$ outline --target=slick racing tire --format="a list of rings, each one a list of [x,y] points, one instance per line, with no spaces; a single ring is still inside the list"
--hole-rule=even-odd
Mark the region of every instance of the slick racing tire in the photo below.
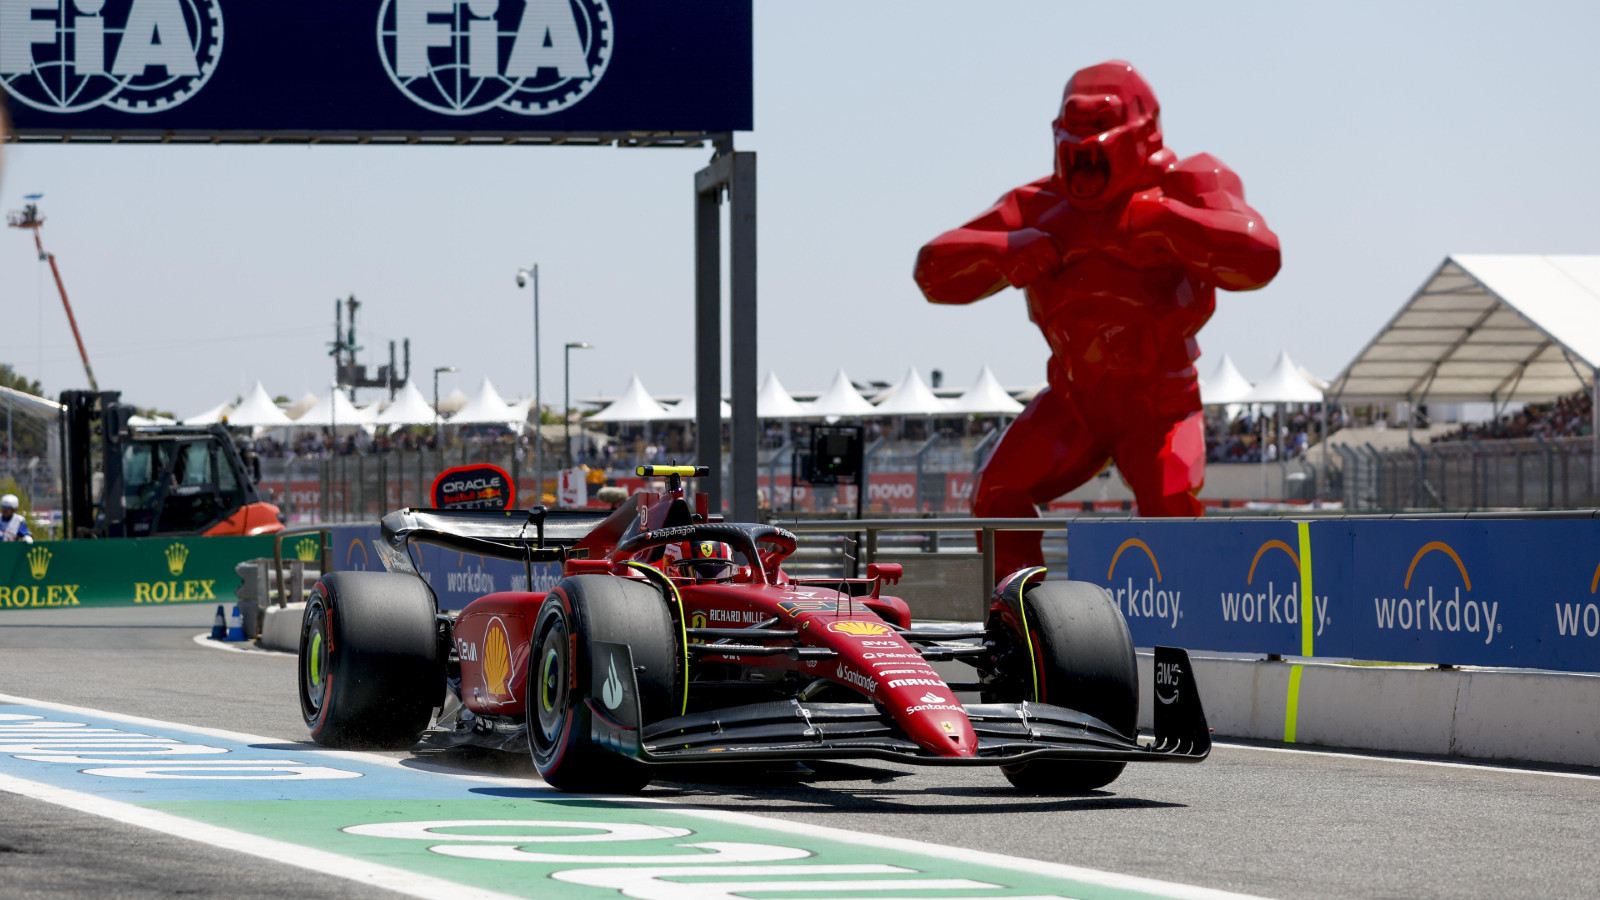
[[[405,748],[413,745],[430,724],[433,709],[442,701],[445,677],[440,658],[434,599],[426,584],[414,577],[380,572],[343,572],[325,575],[314,588],[306,606],[299,647],[299,697],[304,720],[317,744],[339,748]]]
[[[660,593],[648,584],[608,575],[582,575],[565,578],[550,591],[539,610],[531,635],[528,668],[527,730],[532,758],[543,780],[559,790],[588,793],[637,793],[651,781],[649,766],[595,743],[592,734],[596,710],[608,710],[607,700],[620,698],[620,692],[607,699],[612,682],[603,683],[607,691],[594,691],[596,666],[603,677],[636,678],[643,725],[678,713],[679,648],[675,639],[676,626]],[[597,646],[600,642],[628,645],[635,670],[631,673],[616,669],[614,651]]]
[[[1041,701],[1083,712],[1101,720],[1132,740],[1136,735],[1139,702],[1137,666],[1130,633],[1118,606],[1105,589],[1082,581],[1039,582],[1025,590],[1026,619],[1042,669],[1039,687]],[[1011,783],[1020,790],[1043,794],[1081,794],[1110,784],[1123,772],[1125,762],[1034,760],[1001,769]]]

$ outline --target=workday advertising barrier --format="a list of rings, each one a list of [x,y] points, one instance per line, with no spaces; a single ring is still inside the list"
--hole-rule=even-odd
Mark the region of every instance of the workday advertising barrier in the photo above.
[[[1069,525],[1069,577],[1107,586],[1126,615],[1136,646],[1168,644],[1191,649],[1455,665],[1473,665],[1597,672],[1600,664],[1600,519],[1468,520],[1415,519],[1290,522],[1110,522]]]
[[[433,588],[441,609],[457,611],[484,594],[500,591],[546,591],[560,579],[560,566],[551,562],[532,565],[532,587],[528,587],[528,572],[523,563],[468,554],[420,542],[414,542],[410,548],[415,566]],[[375,525],[330,527],[331,564],[333,571],[383,571],[384,567],[376,549],[381,530]]]
[[[239,580],[234,568],[239,562],[272,554],[272,537],[199,537],[99,540],[0,544],[0,611],[27,608],[98,607],[204,602],[232,602]]]

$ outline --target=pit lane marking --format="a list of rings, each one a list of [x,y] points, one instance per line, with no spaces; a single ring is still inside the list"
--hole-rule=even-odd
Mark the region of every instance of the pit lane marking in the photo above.
[[[234,646],[235,642],[217,641],[210,638],[209,632],[203,632],[192,637],[195,644],[205,648],[209,649],[288,659],[297,659],[297,654],[281,651],[269,650],[255,647],[246,643],[241,646]]]
[[[509,895],[493,892],[401,869],[229,829],[106,798],[18,778],[0,773],[0,791],[34,799],[126,824],[300,868],[428,900],[516,900]]]
[[[1388,762],[1416,765],[1463,769],[1586,780],[1600,780],[1600,774],[1556,771],[1498,764],[1491,762],[1475,763],[1388,756],[1378,752],[1365,753],[1356,751],[1316,750],[1286,747],[1279,747],[1221,741],[1213,741],[1213,748],[1221,748],[1326,757]]]
[[[549,794],[551,798],[599,801],[626,807],[659,809],[663,812],[750,829],[778,832],[904,853],[949,862],[962,862],[1066,881],[1088,886],[1181,900],[1260,900],[1249,895],[1044,861],[724,810],[687,807],[667,799],[565,794],[546,787],[538,779],[471,775],[452,769],[363,752],[311,749],[299,751],[311,756],[415,772],[419,769],[460,782],[506,786]],[[26,796],[122,822],[332,875],[368,883],[420,897],[501,898],[505,895],[321,850],[193,820],[83,792],[0,774],[0,791]],[[0,703],[61,712],[158,729],[247,743],[283,743],[278,739],[0,694]],[[759,866],[742,873],[740,865],[697,866],[686,864],[630,867],[629,886],[666,877],[746,874],[781,875],[782,866]],[[839,874],[916,874],[918,870],[889,866],[812,866],[795,867],[794,875]],[[777,882],[740,884],[743,890],[828,890],[829,882],[793,882],[784,889]],[[579,877],[600,877],[605,870],[592,868],[552,874]],[[953,885],[939,889],[937,879],[923,879],[922,887],[945,890],[961,889]],[[849,882],[854,890],[871,890],[868,882]],[[592,883],[587,886],[625,889],[622,885]],[[916,890],[911,879],[894,890]],[[664,882],[666,886],[680,888],[691,886],[681,882]]]

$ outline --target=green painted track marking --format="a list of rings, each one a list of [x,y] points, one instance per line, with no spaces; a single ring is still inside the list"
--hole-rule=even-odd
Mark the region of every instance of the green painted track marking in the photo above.
[[[210,824],[513,896],[559,898],[616,896],[616,884],[634,883],[640,897],[684,897],[680,884],[739,882],[763,898],[839,896],[835,885],[814,892],[795,882],[853,882],[847,896],[895,897],[1069,897],[1090,900],[1173,896],[1071,880],[955,858],[893,852],[867,844],[751,827],[749,821],[724,821],[669,808],[553,796],[546,791],[493,788],[487,792],[525,795],[463,800],[193,802],[144,804],[149,808]],[[613,839],[601,828],[518,826],[517,821],[643,826],[641,839]],[[411,837],[375,836],[350,832],[379,823],[483,822],[492,824],[436,827],[431,838],[422,826],[392,825],[388,830]],[[756,886],[762,882],[784,882],[787,887],[767,893]]]
[[[1298,522],[1297,527],[1299,552],[1301,607],[1300,613],[1301,633],[1301,655],[1307,657],[1314,656],[1314,634],[1313,619],[1314,611],[1313,576],[1309,522]],[[1303,669],[1302,665],[1293,665],[1290,672],[1286,700],[1283,741],[1294,744],[1297,736],[1299,696]]]
[[[1291,665],[1287,695],[1284,732],[1283,740],[1287,743],[1295,743],[1297,735],[1297,725],[1299,692],[1303,668],[1300,664]]]

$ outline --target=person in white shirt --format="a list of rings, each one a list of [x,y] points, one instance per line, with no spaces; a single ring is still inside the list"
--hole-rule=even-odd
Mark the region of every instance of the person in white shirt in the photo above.
[[[8,542],[17,541],[33,544],[33,538],[24,518],[18,511],[19,501],[16,495],[7,494],[0,497],[0,541]]]

